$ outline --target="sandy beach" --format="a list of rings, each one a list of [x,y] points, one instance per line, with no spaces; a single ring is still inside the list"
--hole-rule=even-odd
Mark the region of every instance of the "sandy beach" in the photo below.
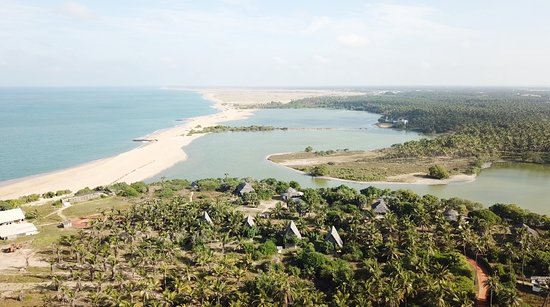
[[[205,99],[215,102],[214,107],[219,111],[215,114],[190,118],[180,125],[148,135],[145,139],[155,140],[132,150],[107,158],[94,161],[74,167],[49,173],[7,181],[0,182],[0,199],[12,199],[29,194],[68,189],[74,192],[85,187],[93,188],[99,186],[122,182],[130,183],[147,179],[173,166],[178,163],[186,160],[187,156],[183,148],[203,134],[187,135],[190,130],[199,126],[206,127],[228,121],[244,119],[253,114],[254,110],[250,109],[237,109],[236,105],[247,105],[274,101],[287,102],[296,99],[318,96],[339,96],[358,95],[362,93],[318,90],[263,90],[255,89],[251,90],[241,89],[192,89],[203,94]]]

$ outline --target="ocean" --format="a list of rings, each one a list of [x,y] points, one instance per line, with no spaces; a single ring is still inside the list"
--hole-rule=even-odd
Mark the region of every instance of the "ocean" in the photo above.
[[[180,123],[178,120],[214,113],[213,103],[202,98],[200,94],[195,92],[154,88],[93,88],[0,88],[0,181],[14,179],[59,170],[124,152],[141,145],[132,139],[143,137],[155,131],[172,127]]]

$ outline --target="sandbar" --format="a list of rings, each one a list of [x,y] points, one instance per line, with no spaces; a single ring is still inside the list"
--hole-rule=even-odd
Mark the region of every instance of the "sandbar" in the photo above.
[[[31,194],[68,189],[74,192],[85,187],[91,188],[108,185],[119,182],[125,182],[129,183],[146,180],[187,159],[184,147],[203,135],[199,134],[187,135],[190,130],[199,126],[204,127],[216,125],[223,122],[244,119],[252,115],[255,110],[249,109],[237,108],[238,105],[245,105],[265,103],[276,101],[285,103],[297,99],[319,96],[344,96],[359,95],[363,93],[329,90],[301,90],[223,89],[210,89],[190,89],[202,94],[205,99],[213,101],[218,112],[214,114],[190,118],[180,125],[147,135],[144,139],[154,140],[134,149],[117,155],[61,170],[7,181],[0,182],[0,200],[12,199]],[[182,88],[171,88],[171,90],[191,90]]]

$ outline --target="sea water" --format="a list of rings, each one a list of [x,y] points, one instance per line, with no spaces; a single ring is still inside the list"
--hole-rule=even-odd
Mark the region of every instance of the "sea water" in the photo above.
[[[214,113],[213,103],[204,100],[200,94],[195,92],[154,88],[0,88],[0,181],[18,178],[57,170],[118,154],[139,146],[140,143],[132,141],[160,129],[169,128],[180,123],[178,120]]]

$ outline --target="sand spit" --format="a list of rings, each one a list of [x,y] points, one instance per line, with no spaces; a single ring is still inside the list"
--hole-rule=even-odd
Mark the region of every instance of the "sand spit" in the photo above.
[[[266,103],[273,101],[288,102],[292,100],[317,96],[339,96],[358,95],[362,93],[338,91],[310,90],[210,89],[192,89],[203,94],[204,98],[215,102],[215,107],[220,112],[210,115],[195,117],[187,120],[178,126],[153,133],[144,138],[156,140],[139,147],[112,157],[94,161],[70,168],[62,170],[4,182],[0,182],[0,199],[10,199],[30,194],[67,189],[75,191],[85,187],[93,187],[120,182],[132,182],[141,181],[154,176],[178,163],[186,160],[187,156],[183,148],[203,134],[187,135],[190,130],[199,126],[205,127],[219,124],[228,121],[244,119],[253,114],[254,110],[250,109],[236,109],[235,105]]]

